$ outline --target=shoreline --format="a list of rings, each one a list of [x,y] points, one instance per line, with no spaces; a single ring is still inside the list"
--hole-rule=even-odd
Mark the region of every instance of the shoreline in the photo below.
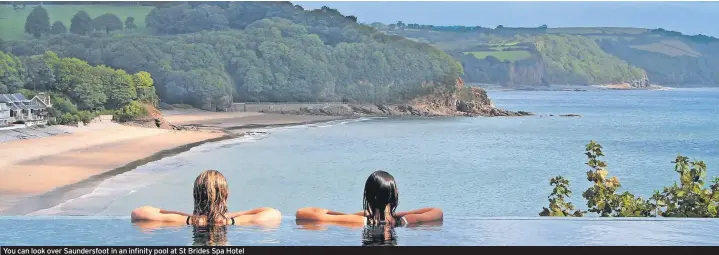
[[[142,137],[105,144],[93,145],[89,147],[55,153],[48,153],[29,159],[21,159],[5,164],[9,167],[23,168],[22,164],[30,164],[41,165],[43,169],[34,171],[44,176],[39,179],[31,175],[25,176],[13,176],[26,179],[19,182],[44,182],[46,187],[52,187],[46,190],[39,189],[35,192],[31,190],[23,190],[14,178],[8,178],[4,181],[0,180],[0,184],[13,180],[14,184],[5,187],[0,195],[0,215],[23,215],[56,206],[64,202],[92,192],[100,183],[112,177],[135,169],[140,166],[185,152],[200,145],[242,137],[256,129],[307,125],[353,118],[334,116],[327,116],[319,117],[264,114],[260,113],[238,117],[234,116],[226,119],[209,118],[210,120],[198,121],[194,124],[188,123],[177,125],[181,127],[187,126],[200,125],[199,131],[170,131],[174,134],[182,135],[191,134],[206,134],[202,139],[161,149],[143,157],[124,162],[120,166],[104,169],[100,166],[96,166],[92,174],[88,174],[76,169],[69,169],[69,171],[75,170],[74,174],[85,177],[73,182],[65,183],[44,175],[63,167],[62,163],[67,163],[68,153],[83,156],[94,153],[94,151],[88,153],[88,149],[111,150],[117,147],[136,147],[147,137]],[[38,163],[47,163],[43,156],[54,157],[56,165]],[[263,116],[258,118],[248,118],[253,116]],[[80,136],[73,139],[83,139]],[[47,138],[37,138],[29,140],[43,139]],[[97,154],[94,160],[98,160]],[[29,141],[25,140],[18,143]]]
[[[667,91],[688,88],[716,88],[711,86],[691,87],[674,87],[652,84],[647,87],[632,87],[619,84],[608,84],[603,85],[562,85],[540,86],[507,87],[499,86],[493,86],[485,89],[486,91],[491,92],[516,91],[579,91],[583,92],[590,91],[613,91],[611,90],[620,91]]]

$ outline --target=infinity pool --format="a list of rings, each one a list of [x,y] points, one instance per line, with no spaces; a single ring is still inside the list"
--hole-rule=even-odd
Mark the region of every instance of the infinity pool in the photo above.
[[[187,226],[158,226],[135,224],[125,217],[0,217],[0,245],[205,245],[209,244],[220,245],[259,246],[267,245],[282,246],[348,246],[371,245],[427,246],[446,245],[474,246],[489,245],[690,245],[702,245],[719,246],[719,239],[716,234],[719,229],[719,219],[613,219],[591,218],[574,219],[556,218],[498,218],[446,219],[441,223],[388,230],[378,230],[328,225],[320,225],[297,222],[291,217],[286,217],[279,223],[272,226],[230,226],[212,231],[207,231]]]

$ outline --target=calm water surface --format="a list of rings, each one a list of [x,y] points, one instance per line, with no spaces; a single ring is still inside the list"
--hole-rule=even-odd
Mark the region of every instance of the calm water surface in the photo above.
[[[680,221],[662,223],[639,221],[619,224],[567,221],[495,221],[470,220],[479,217],[535,217],[547,203],[547,196],[551,190],[547,180],[560,174],[571,181],[574,205],[585,205],[580,193],[587,188],[584,145],[593,138],[604,147],[610,175],[616,175],[622,183],[621,191],[627,190],[645,197],[678,179],[671,163],[678,153],[707,162],[709,176],[719,176],[719,89],[693,89],[668,91],[527,92],[489,92],[498,107],[536,112],[539,116],[514,118],[447,118],[367,119],[269,130],[269,135],[246,137],[198,147],[188,152],[145,165],[105,181],[91,193],[54,207],[32,213],[32,215],[74,215],[127,216],[132,209],[144,205],[189,211],[192,207],[192,181],[204,169],[217,169],[224,173],[230,185],[229,205],[232,210],[243,210],[251,207],[270,206],[277,208],[290,218],[299,207],[316,206],[351,212],[360,211],[363,183],[372,171],[382,169],[394,175],[398,182],[400,194],[399,211],[431,206],[443,208],[447,222],[432,231],[416,230],[398,230],[399,242],[405,244],[483,244],[512,244],[532,233],[544,235],[555,226],[583,234],[607,228],[624,229],[630,243],[631,236],[664,231],[669,236],[691,235],[676,229],[684,224],[705,225]],[[265,239],[290,244],[292,235],[304,236],[292,222],[266,234],[252,234],[260,244]],[[361,236],[353,231],[312,235],[339,235],[331,244],[358,244]],[[103,223],[129,232],[133,225],[114,219]],[[172,235],[186,235],[187,228],[158,230],[169,240]],[[527,242],[550,243],[559,241],[550,236],[534,237]],[[664,242],[662,238],[652,241],[650,235],[638,243]],[[578,118],[555,116],[568,113],[581,114]],[[246,232],[237,230],[227,232],[232,237]],[[141,243],[144,239],[134,236],[127,239]],[[710,243],[714,240],[699,238],[697,242]],[[575,242],[566,237],[562,242],[569,244]],[[314,239],[307,244],[322,244]],[[241,244],[250,239],[237,239]],[[533,229],[527,233],[517,229]]]
[[[85,217],[35,218],[0,217],[0,245],[215,245],[262,246],[270,245],[315,246],[349,246],[372,245],[421,246],[452,245],[470,246],[485,245],[692,245],[719,245],[715,232],[719,225],[718,220],[696,219],[665,220],[605,219],[495,218],[447,219],[440,225],[395,228],[390,232],[322,225],[299,225],[288,216],[276,227],[252,227],[230,226],[212,232],[213,236],[189,226],[148,228],[129,223],[129,218],[89,218]]]

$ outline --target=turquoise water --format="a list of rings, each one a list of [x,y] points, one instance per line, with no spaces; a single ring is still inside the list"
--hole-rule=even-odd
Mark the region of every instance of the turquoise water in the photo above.
[[[229,205],[232,210],[244,210],[252,207],[271,206],[279,209],[289,219],[299,207],[314,206],[349,212],[360,211],[363,184],[369,174],[376,169],[386,170],[396,177],[400,193],[399,211],[431,206],[442,208],[448,220],[434,232],[424,229],[398,230],[399,244],[514,244],[518,243],[561,244],[585,244],[593,241],[586,238],[575,240],[574,235],[611,228],[626,234],[627,238],[612,237],[615,243],[686,244],[716,244],[703,234],[676,229],[716,227],[717,222],[675,221],[544,221],[535,218],[546,204],[551,189],[547,180],[559,174],[571,180],[574,204],[583,207],[582,191],[587,188],[584,146],[592,138],[604,146],[609,173],[620,178],[622,189],[645,197],[678,179],[671,162],[679,152],[707,163],[709,177],[719,175],[719,89],[691,89],[667,91],[523,92],[489,92],[498,107],[536,112],[538,116],[515,118],[442,118],[364,119],[268,130],[268,134],[241,138],[197,147],[185,153],[148,164],[106,180],[86,193],[51,208],[35,211],[30,215],[62,215],[127,216],[132,209],[144,205],[189,211],[192,205],[191,187],[196,175],[206,169],[217,169],[224,173],[230,185]],[[307,234],[298,230],[294,222],[284,223],[276,230],[251,234],[255,241],[271,239],[283,244],[360,244],[361,232],[339,230],[332,232]],[[171,236],[176,235],[191,238],[187,228],[157,230],[157,239],[133,232],[131,223],[121,220],[106,220],[91,224],[104,224],[129,234],[115,237],[126,242],[176,242]],[[71,220],[38,222],[31,219],[23,222],[30,228],[18,238],[32,234],[32,225],[39,224],[58,229],[79,224]],[[105,230],[88,228],[60,243],[79,242]],[[528,238],[526,232],[544,235],[555,227],[559,230],[576,231],[580,233]],[[530,221],[475,220],[478,217],[530,217]],[[318,236],[338,235],[328,241],[319,241]],[[581,114],[578,118],[555,116],[568,113]],[[646,232],[646,239],[631,241]],[[229,229],[227,237],[240,235]],[[239,243],[256,242],[240,238]],[[9,225],[8,220],[0,220],[0,224]]]

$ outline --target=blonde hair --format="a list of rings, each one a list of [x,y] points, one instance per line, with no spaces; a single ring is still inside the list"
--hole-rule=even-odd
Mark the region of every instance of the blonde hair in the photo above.
[[[191,217],[193,225],[201,225],[205,224],[210,225],[220,224],[222,225],[226,224],[227,220],[225,216],[228,210],[227,201],[229,194],[228,185],[226,179],[219,171],[213,170],[206,170],[197,177],[194,183],[193,191],[194,205],[193,216]]]

